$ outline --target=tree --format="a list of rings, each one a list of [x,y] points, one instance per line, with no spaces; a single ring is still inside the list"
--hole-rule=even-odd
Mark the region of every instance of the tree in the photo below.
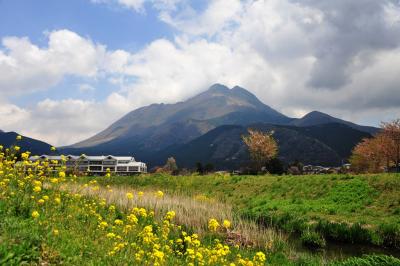
[[[163,167],[163,171],[166,172],[173,174],[176,174],[178,170],[178,167],[176,161],[174,157],[169,157],[166,162],[166,163]]]
[[[285,171],[284,165],[282,162],[282,161],[275,157],[275,158],[270,159],[266,164],[266,169],[269,173],[274,174],[282,175]]]
[[[350,160],[353,170],[357,172],[382,172],[384,168],[388,169],[393,166],[396,166],[399,172],[400,154],[400,120],[395,120],[388,123],[382,123],[382,130],[372,138],[365,138],[354,148]]]
[[[267,133],[263,133],[263,132],[251,129],[248,129],[248,136],[242,136],[242,139],[249,150],[250,156],[255,165],[257,171],[261,169],[268,161],[276,156],[278,149],[277,143],[272,136],[273,132]]]
[[[207,174],[213,171],[214,169],[214,165],[211,163],[207,163],[204,167],[204,169],[203,169],[206,174],[207,172]]]
[[[196,172],[197,172],[202,175],[204,174],[204,170],[203,166],[201,162],[197,162],[196,165]]]
[[[397,172],[400,172],[400,119],[396,119],[391,122],[383,123],[382,124],[383,131],[383,135],[387,137],[388,139],[392,140],[391,147],[392,149],[394,145],[394,149],[391,151],[393,152],[388,151],[388,156],[392,157],[391,159],[393,160],[397,169]]]

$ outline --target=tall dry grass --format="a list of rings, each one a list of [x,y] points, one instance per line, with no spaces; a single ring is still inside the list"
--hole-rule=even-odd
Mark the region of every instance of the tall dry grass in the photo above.
[[[231,206],[227,204],[218,202],[201,195],[192,197],[181,195],[177,193],[171,194],[164,194],[162,197],[156,196],[156,191],[143,191],[143,195],[139,196],[140,191],[130,188],[119,186],[104,187],[102,186],[84,186],[70,183],[61,188],[74,193],[79,193],[83,195],[98,197],[105,200],[108,204],[113,204],[124,210],[128,211],[135,207],[142,207],[148,209],[155,210],[155,219],[162,219],[166,212],[172,210],[176,212],[175,220],[176,224],[183,225],[192,228],[199,234],[205,234],[208,230],[208,221],[212,218],[216,219],[221,222],[225,219],[232,221],[232,228],[227,235],[227,239],[233,244],[252,246],[259,248],[269,248],[278,241],[286,241],[284,235],[272,229],[263,228],[254,222],[248,220],[244,220],[234,215]],[[127,193],[131,193],[135,196],[130,199],[127,197]]]

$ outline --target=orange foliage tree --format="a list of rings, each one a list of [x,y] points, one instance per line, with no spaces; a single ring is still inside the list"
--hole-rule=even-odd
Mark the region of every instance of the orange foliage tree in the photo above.
[[[263,133],[263,132],[251,129],[248,129],[248,135],[242,137],[242,139],[246,145],[249,151],[251,159],[255,164],[257,170],[261,170],[262,166],[264,166],[268,160],[272,159],[277,155],[278,147],[277,143],[272,136],[273,132],[267,133]]]
[[[354,148],[350,160],[353,169],[357,172],[382,172],[385,168],[388,169],[393,166],[399,166],[400,160],[400,119],[387,123],[382,123],[382,130],[372,138],[365,138]]]

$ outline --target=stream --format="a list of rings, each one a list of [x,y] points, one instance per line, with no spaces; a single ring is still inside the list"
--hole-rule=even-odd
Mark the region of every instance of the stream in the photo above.
[[[328,242],[325,248],[317,250],[312,250],[308,248],[303,246],[301,242],[299,237],[291,236],[288,240],[289,244],[292,248],[298,252],[311,254],[315,255],[319,255],[327,260],[340,259],[344,259],[350,257],[359,257],[365,254],[381,254],[390,255],[397,258],[400,258],[400,250],[393,248],[386,248],[377,246],[361,244],[356,244],[337,242]]]

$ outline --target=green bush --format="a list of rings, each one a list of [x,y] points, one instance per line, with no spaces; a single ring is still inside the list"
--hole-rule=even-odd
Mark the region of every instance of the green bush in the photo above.
[[[330,266],[399,266],[400,264],[400,260],[392,256],[380,255],[363,255],[365,256],[359,258],[355,257],[344,260],[345,261],[335,262],[331,263]]]
[[[314,249],[324,248],[326,246],[326,242],[324,238],[318,233],[314,231],[305,231],[301,236],[301,241],[304,246]]]

